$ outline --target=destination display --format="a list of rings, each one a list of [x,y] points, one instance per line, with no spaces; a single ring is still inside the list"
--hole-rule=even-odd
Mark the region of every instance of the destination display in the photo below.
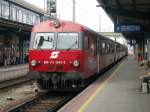
[[[141,31],[141,29],[140,25],[115,25],[115,32],[137,32]]]

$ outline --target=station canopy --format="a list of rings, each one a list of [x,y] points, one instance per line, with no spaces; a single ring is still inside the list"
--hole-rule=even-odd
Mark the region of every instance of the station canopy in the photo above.
[[[114,23],[114,31],[117,32],[122,33],[126,38],[131,39],[137,39],[142,38],[143,35],[148,35],[149,38],[150,36],[149,37],[150,27],[150,0],[97,0],[99,4],[99,6],[103,8],[108,15],[112,20]]]

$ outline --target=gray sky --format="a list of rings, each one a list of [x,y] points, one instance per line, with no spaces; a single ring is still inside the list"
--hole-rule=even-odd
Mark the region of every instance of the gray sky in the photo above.
[[[100,7],[96,7],[96,5],[98,5],[97,1],[91,0],[76,0],[76,22],[84,25],[96,31],[99,31],[100,28],[102,32],[112,32],[114,28],[113,29],[113,24],[112,22],[105,13]],[[64,20],[72,20],[72,0],[57,0],[57,12],[58,12],[57,16]],[[44,0],[26,0],[26,1],[31,3],[41,8],[44,8]],[[101,27],[98,26],[101,24]]]

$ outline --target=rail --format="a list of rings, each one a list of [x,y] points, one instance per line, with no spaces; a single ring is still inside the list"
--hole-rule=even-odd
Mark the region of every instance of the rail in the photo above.
[[[61,107],[74,97],[78,94],[76,93],[71,93],[73,92],[67,93],[69,92],[65,93],[58,93],[54,92],[56,93],[43,93],[23,103],[7,111],[8,112],[55,112]]]
[[[22,78],[18,78],[14,79],[1,82],[0,83],[0,89],[6,88],[19,84],[31,81],[26,77],[20,77]]]

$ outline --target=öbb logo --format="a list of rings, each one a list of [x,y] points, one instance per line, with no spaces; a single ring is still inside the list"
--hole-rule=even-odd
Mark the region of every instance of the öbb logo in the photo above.
[[[59,58],[58,57],[59,51],[53,51],[51,54],[50,58],[53,59]]]

